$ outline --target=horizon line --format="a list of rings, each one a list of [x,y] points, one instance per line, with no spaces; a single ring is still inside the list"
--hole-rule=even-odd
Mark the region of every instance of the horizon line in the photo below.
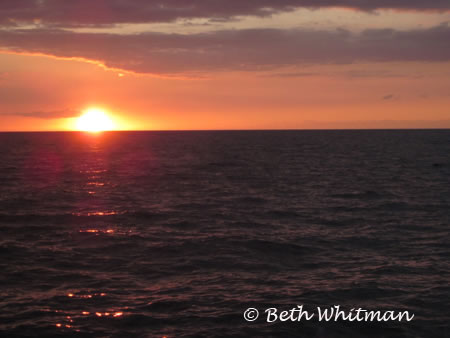
[[[220,131],[369,131],[371,130],[376,131],[391,130],[395,131],[412,130],[450,130],[450,127],[434,128],[436,127],[400,128],[392,128],[386,127],[388,128],[281,128],[241,129],[135,129],[113,130],[106,130],[97,132],[93,132],[77,130],[10,130],[12,131],[4,130],[0,130],[0,133],[77,133],[98,134],[112,132],[197,132]]]

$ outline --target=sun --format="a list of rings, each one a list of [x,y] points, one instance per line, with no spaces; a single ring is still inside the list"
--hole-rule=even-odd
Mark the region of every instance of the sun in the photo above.
[[[77,119],[76,126],[77,130],[81,131],[92,132],[97,132],[113,130],[115,129],[115,124],[107,114],[106,112],[100,109],[96,108],[90,108],[84,112],[84,114]]]

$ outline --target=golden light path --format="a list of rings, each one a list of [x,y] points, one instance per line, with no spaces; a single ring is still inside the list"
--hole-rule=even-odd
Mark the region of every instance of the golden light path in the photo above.
[[[105,111],[97,108],[88,108],[84,113],[84,114],[79,117],[76,122],[76,129],[80,131],[93,132],[97,132],[115,130],[116,128],[115,124]]]

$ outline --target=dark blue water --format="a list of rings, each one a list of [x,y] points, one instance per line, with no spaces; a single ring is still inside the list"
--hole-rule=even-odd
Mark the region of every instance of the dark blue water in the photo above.
[[[0,133],[0,335],[7,337],[39,336],[112,337],[254,336],[349,337],[449,337],[450,263],[450,131],[268,131],[238,132],[115,132],[92,135],[80,133]],[[410,311],[416,315],[411,322],[325,322],[311,321],[266,323],[262,313],[267,308],[289,309],[298,305],[311,309],[336,305],[351,309]],[[253,323],[244,321],[243,314],[248,307],[259,308],[262,317]]]

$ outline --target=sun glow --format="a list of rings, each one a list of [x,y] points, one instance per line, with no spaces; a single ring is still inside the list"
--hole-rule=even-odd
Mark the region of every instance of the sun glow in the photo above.
[[[92,132],[96,132],[107,131],[116,129],[114,122],[110,118],[105,111],[95,108],[90,108],[81,116],[77,119],[76,126],[77,130],[81,131]]]

